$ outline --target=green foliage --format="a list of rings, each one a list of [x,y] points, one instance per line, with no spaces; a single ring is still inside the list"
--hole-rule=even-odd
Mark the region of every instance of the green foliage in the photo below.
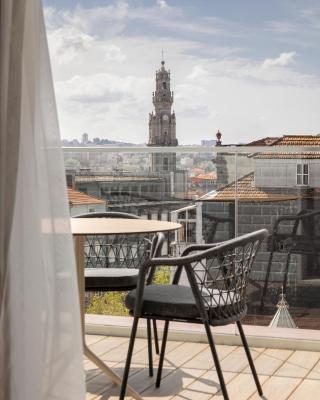
[[[102,295],[96,294],[92,296],[90,303],[86,310],[86,313],[91,314],[118,315],[116,316],[128,316],[128,311],[124,304],[124,300],[127,292],[109,292]],[[154,279],[154,283],[159,284],[168,284],[170,281],[170,267],[162,267],[157,269]]]
[[[170,281],[170,268],[164,266],[157,269],[154,278],[153,283],[160,284],[168,284]]]
[[[102,295],[96,294],[91,298],[91,304],[87,308],[86,313],[93,314],[102,314],[111,315],[126,316],[128,315],[128,311],[124,305],[124,300],[127,292],[109,292]]]

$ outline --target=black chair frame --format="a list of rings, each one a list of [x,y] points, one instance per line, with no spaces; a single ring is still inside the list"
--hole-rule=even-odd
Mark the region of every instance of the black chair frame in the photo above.
[[[225,400],[229,399],[214,341],[210,326],[224,325],[232,322],[236,322],[248,361],[260,396],[262,396],[262,389],[253,363],[248,344],[241,323],[241,318],[247,313],[246,296],[246,288],[249,273],[257,251],[261,243],[268,235],[267,230],[262,230],[220,243],[199,245],[192,245],[186,248],[180,257],[174,258],[154,258],[147,261],[139,271],[139,279],[134,299],[134,308],[130,310],[134,318],[119,400],[124,399],[139,318],[144,318],[148,320],[153,318],[165,320],[163,336],[156,381],[156,387],[160,386],[162,370],[170,321],[202,323],[204,324],[212,356],[214,361],[222,392]],[[144,293],[146,289],[145,282],[148,270],[159,267],[164,265],[177,268],[171,286],[178,285],[182,270],[185,269],[193,296],[197,312],[197,317],[188,318],[182,317],[176,317],[157,314],[156,307],[154,311],[144,312]],[[204,268],[207,274],[201,277],[197,268],[198,263]],[[203,263],[203,260],[211,260],[215,260],[216,264]],[[208,275],[208,271],[213,266],[214,271]],[[212,294],[208,300],[207,292]],[[219,294],[217,299],[215,294],[217,290]]]
[[[312,255],[318,271],[320,268],[318,257],[320,250],[320,236],[315,233],[316,222],[319,226],[320,211],[301,210],[297,215],[285,215],[278,218],[275,222],[269,240],[269,249],[270,251],[267,268],[266,275],[262,292],[260,307],[262,310],[264,307],[264,302],[268,287],[272,265],[274,253],[281,253],[287,255],[284,269],[282,286],[283,290],[283,293],[286,293],[287,284],[290,264],[292,254],[303,255]],[[288,229],[286,233],[281,232],[284,228]]]

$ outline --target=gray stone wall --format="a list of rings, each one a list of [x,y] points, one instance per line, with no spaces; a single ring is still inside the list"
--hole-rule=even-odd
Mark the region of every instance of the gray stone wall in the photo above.
[[[216,157],[213,160],[214,165],[215,163],[217,174],[217,187],[220,188],[234,181],[236,177],[235,172],[236,172],[235,165],[235,155],[231,153],[217,153]],[[247,154],[237,154],[237,176],[238,178],[248,174],[254,170],[254,158],[249,158]]]
[[[319,160],[279,159],[256,159],[254,163],[255,181],[255,185],[258,187],[288,188],[297,187],[297,163],[307,163],[309,166],[309,187],[320,187],[320,162]]]
[[[256,230],[262,229],[266,229],[271,233],[275,222],[280,216],[287,215],[293,215],[297,213],[301,210],[301,205],[299,201],[285,201],[279,202],[239,203],[238,210],[238,235],[249,233]],[[262,246],[253,266],[252,274],[252,278],[259,281],[264,281],[270,254],[268,243],[266,241]],[[203,202],[203,211],[221,218],[234,218],[234,204],[226,202]],[[274,253],[270,278],[270,281],[281,282],[283,278],[283,271],[286,260],[286,254]],[[292,255],[290,264],[288,281],[293,282],[302,277],[305,260],[305,257],[298,255]],[[226,240],[231,237],[233,233],[229,223],[219,224],[216,233],[214,241]],[[208,226],[204,223],[203,230],[205,239]],[[288,231],[292,225],[287,225]]]
[[[229,218],[234,218],[234,204],[227,202],[203,202],[202,208],[203,214],[203,235],[205,242],[217,242],[227,240],[234,236],[234,228],[230,222],[218,222],[215,232],[214,237],[212,237],[212,233],[214,221],[210,220],[210,216],[215,217],[228,219]]]
[[[271,234],[273,229],[274,224],[279,217],[283,215],[293,215],[300,211],[300,206],[298,201],[288,201],[285,202],[251,203],[239,203],[238,231],[239,235],[244,234],[261,229],[267,229]],[[270,252],[267,241],[262,246],[256,258],[251,275],[254,280],[264,280],[267,268]],[[286,260],[286,254],[274,253],[270,278],[270,281],[280,282],[283,278],[283,272]],[[299,255],[292,255],[290,264],[288,281],[294,281],[301,278],[302,272],[302,257]],[[292,224],[287,225],[288,231],[291,229]]]
[[[145,198],[153,198],[159,200],[163,200],[168,196],[170,192],[168,179],[149,180],[148,178],[139,180],[135,180],[134,177],[129,177],[125,180],[117,180],[116,178],[112,181],[103,181],[99,182],[95,181],[81,182],[75,182],[76,189],[96,197],[102,198],[108,201],[112,200],[114,195],[118,198],[121,197],[126,201],[130,201],[130,199]]]

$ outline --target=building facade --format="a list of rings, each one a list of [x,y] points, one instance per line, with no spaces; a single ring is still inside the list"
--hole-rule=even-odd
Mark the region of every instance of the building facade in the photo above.
[[[265,228],[272,234],[279,219],[285,216],[297,216],[302,212],[316,212],[320,210],[320,152],[313,150],[320,146],[320,137],[315,135],[286,135],[282,137],[263,138],[246,146],[265,146],[265,152],[243,154],[238,160],[237,196],[238,200],[238,234],[244,234],[259,229]],[[221,165],[217,167],[218,180],[226,185],[207,195],[204,199],[203,209],[216,215],[234,218],[235,214],[235,188],[234,175],[230,176],[234,168],[234,156],[220,153]],[[301,281],[307,281],[311,279],[319,279],[320,273],[320,256],[315,253],[310,255],[294,251],[290,258],[290,265],[288,275],[288,281],[296,284]],[[270,239],[268,243],[264,243],[256,259],[252,273],[253,280],[264,280],[270,254]],[[286,248],[277,252],[273,257],[270,281],[275,282],[282,282],[287,255]],[[306,223],[300,223],[296,233],[304,238],[308,231],[312,231],[314,240],[318,240],[320,236],[320,219],[316,217]],[[233,233],[227,224],[219,224],[214,240],[219,241],[232,237]],[[279,232],[284,235],[292,231],[295,221],[282,222],[279,228]],[[279,146],[279,151],[275,153],[267,152],[270,146]],[[291,146],[300,146],[300,152],[293,152],[286,149]],[[290,236],[286,241],[290,245]],[[228,171],[228,179],[224,172]]]

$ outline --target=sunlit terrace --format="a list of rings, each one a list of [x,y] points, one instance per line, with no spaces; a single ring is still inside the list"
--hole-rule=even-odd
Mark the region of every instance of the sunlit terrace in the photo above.
[[[137,339],[133,356],[131,372],[129,382],[145,399],[163,399],[196,400],[223,399],[220,389],[219,382],[211,356],[208,344],[182,340],[169,341],[167,345],[167,354],[165,358],[163,373],[163,378],[160,388],[155,388],[155,377],[148,377],[147,348],[147,339]],[[320,352],[300,350],[262,347],[251,347],[251,351],[263,390],[264,399],[291,400],[302,400],[315,398],[320,388],[319,376],[320,372]],[[221,344],[217,348],[230,399],[251,400],[259,398],[242,346],[225,345]],[[89,335],[87,340],[91,348],[116,371],[121,375],[123,371],[124,363],[128,347],[128,338],[119,336]],[[84,366],[86,372],[87,394],[87,399],[117,399],[119,394],[119,388],[115,385],[91,362],[85,359]],[[155,362],[159,360],[156,356]]]
[[[183,226],[179,231],[168,233],[162,255],[177,256],[190,244],[219,242],[263,228],[268,229],[268,236],[263,243],[252,267],[247,291],[248,313],[244,318],[244,328],[261,384],[265,399],[307,399],[320,385],[319,377],[320,341],[318,311],[318,249],[305,243],[310,239],[315,247],[318,243],[318,197],[314,172],[320,166],[316,161],[306,162],[306,154],[311,154],[313,160],[317,160],[317,148],[287,147],[285,153],[281,147],[229,147],[211,148],[174,148],[177,155],[177,168],[186,174],[185,186],[172,178],[168,188],[165,182],[147,170],[142,172],[140,166],[146,165],[155,149],[122,148],[121,159],[114,167],[104,171],[101,164],[114,157],[112,148],[65,148],[68,179],[74,188],[106,203],[91,211],[119,211],[132,213],[143,219],[179,222]],[[204,329],[200,325],[173,323],[170,328],[161,386],[155,389],[155,377],[148,377],[148,358],[145,321],[141,320],[134,350],[129,382],[144,398],[187,399],[214,399],[223,398]],[[117,298],[99,293],[87,295],[86,331],[90,347],[121,375],[123,371],[133,319],[121,304],[124,297]],[[236,326],[230,325],[212,328],[230,398],[253,399],[259,398]],[[84,364],[87,372],[87,398],[117,398],[120,390],[87,360]],[[88,244],[86,257],[87,267],[94,267],[94,260],[102,264],[101,254],[92,254],[92,245]],[[168,284],[172,278],[174,270],[165,271],[161,278]],[[74,205],[71,209],[72,216],[87,211]],[[200,175],[210,174],[210,182],[193,178]],[[154,354],[154,375],[156,375],[159,356]],[[157,148],[156,152],[171,153],[173,148]],[[300,165],[308,164],[308,173],[300,173]],[[189,285],[186,275],[182,273],[181,284]],[[163,323],[158,323],[160,342],[163,332]],[[67,168],[77,163],[77,172]],[[285,299],[285,308],[279,302],[283,294]],[[266,152],[270,159],[268,164],[259,160],[266,160]],[[116,263],[116,257],[113,252],[111,259]]]
[[[83,0],[0,0],[0,400],[167,399],[279,400],[316,399],[320,388],[320,191],[319,80],[315,52],[319,41],[318,10],[314,4],[265,3],[254,6],[245,1],[227,5],[222,2]],[[294,130],[311,134],[289,134]]]

